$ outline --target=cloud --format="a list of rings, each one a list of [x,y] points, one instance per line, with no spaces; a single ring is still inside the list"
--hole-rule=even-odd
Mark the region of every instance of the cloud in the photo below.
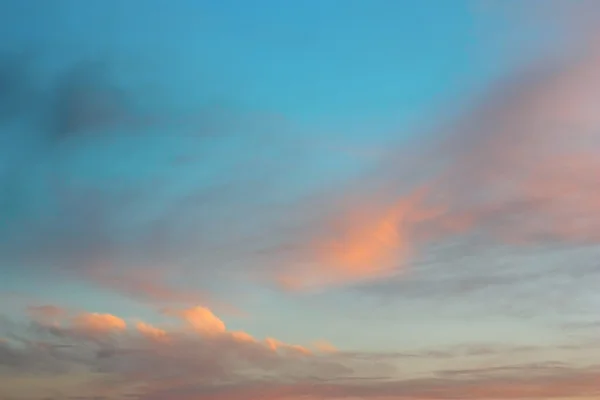
[[[432,133],[410,143],[410,156],[406,147],[391,149],[375,172],[357,181],[331,201],[332,206],[317,223],[305,241],[310,244],[295,250],[295,256],[305,260],[288,275],[279,278],[285,287],[295,288],[387,278],[426,258],[451,242],[461,244],[463,250],[469,242],[477,242],[479,248],[501,246],[509,253],[545,245],[585,246],[598,244],[600,237],[600,183],[597,178],[600,174],[600,119],[596,110],[600,97],[600,53],[597,46],[587,46],[580,52],[561,54],[531,63],[492,85],[451,123],[441,126]]]
[[[3,193],[0,214],[6,222],[0,230],[1,268],[22,267],[51,279],[84,280],[104,289],[141,301],[156,304],[188,305],[200,302],[216,306],[219,302],[211,297],[214,288],[183,284],[180,276],[189,275],[189,281],[214,282],[225,266],[236,276],[246,275],[255,278],[262,266],[276,262],[272,258],[263,263],[260,255],[264,248],[278,245],[279,238],[295,228],[285,223],[307,197],[316,197],[326,184],[339,179],[340,166],[348,165],[347,145],[320,138],[320,132],[295,126],[283,116],[242,107],[215,107],[208,104],[188,105],[191,112],[179,111],[162,96],[156,109],[143,106],[145,97],[127,82],[127,73],[107,59],[74,58],[51,73],[42,56],[35,65],[39,80],[50,89],[37,91],[36,106],[26,110],[25,129],[35,140],[21,145],[19,161],[8,160],[7,174],[0,177]],[[310,239],[309,255],[320,263],[331,263],[333,269],[321,280],[342,281],[376,273],[369,270],[369,262],[392,258],[396,250],[392,242],[404,240],[392,235],[378,244],[390,223],[385,219],[398,220],[402,205],[392,203],[388,212],[381,213],[380,221],[362,232],[355,221],[352,235],[334,229],[340,238],[325,236]],[[274,280],[305,284],[293,273],[285,272]],[[4,125],[9,142],[15,141],[22,132]],[[349,246],[355,248],[353,258],[343,249]],[[256,259],[255,267],[240,260]],[[364,245],[358,242],[370,237],[371,243]],[[313,173],[319,173],[320,180],[312,179]],[[40,198],[48,200],[38,205]]]
[[[124,91],[112,84],[106,66],[101,63],[84,61],[65,72],[56,85],[52,111],[50,116],[52,129],[51,134],[57,140],[63,139],[71,135],[83,133],[81,131],[113,128],[126,122],[132,113],[132,107],[128,102]]]
[[[134,387],[141,398],[149,398],[161,392],[172,392],[175,397],[178,391],[190,385],[199,385],[209,390],[234,382],[270,379],[296,380],[315,375],[326,377],[346,376],[353,373],[352,368],[322,352],[312,352],[301,346],[284,343],[275,339],[258,340],[245,332],[227,330],[224,323],[205,306],[169,312],[179,323],[163,329],[141,321],[133,325],[114,315],[88,312],[65,315],[58,321],[35,320],[33,326],[13,324],[9,326],[10,338],[0,344],[0,364],[4,370],[3,378],[18,370],[35,375],[38,380],[45,377],[59,378],[70,371],[86,377],[87,393],[69,393],[69,395],[120,395],[131,392]],[[27,387],[19,387],[22,396],[27,393]]]
[[[348,144],[322,143],[319,129],[295,126],[283,117],[240,107],[212,107],[205,104],[189,105],[192,113],[179,112],[162,97],[156,109],[142,106],[145,95],[126,83],[125,73],[106,60],[76,59],[48,77],[50,90],[29,109],[29,121],[37,135],[52,135],[59,145],[33,149],[1,179],[6,192],[0,212],[8,221],[0,231],[3,265],[26,265],[50,275],[57,269],[142,301],[177,303],[205,302],[207,288],[187,289],[172,277],[189,273],[200,282],[213,281],[217,270],[266,279],[290,289],[331,286],[387,278],[404,269],[430,250],[427,246],[459,235],[486,238],[492,242],[545,243],[597,243],[600,224],[592,217],[598,212],[597,139],[598,50],[590,40],[580,40],[588,46],[580,53],[564,53],[557,59],[545,58],[524,71],[497,83],[453,124],[443,126],[421,141],[419,137],[384,154],[375,173],[369,174],[364,164],[353,159],[349,174],[339,174],[340,167],[349,167],[348,158],[331,150]],[[10,80],[19,86],[6,92],[26,93],[21,79]],[[172,271],[165,276],[144,273],[148,268]],[[7,64],[8,75],[24,71]],[[190,140],[192,132],[211,140]],[[49,199],[43,206],[36,203],[38,198]]]
[[[289,255],[289,259],[298,258],[297,267],[291,262],[278,277],[279,282],[289,289],[303,289],[314,286],[332,285],[354,281],[380,278],[394,272],[401,262],[412,256],[414,239],[412,236],[415,225],[434,216],[437,211],[421,204],[424,189],[390,204],[374,198],[369,199],[365,196],[359,201],[348,201],[340,198],[336,208],[324,218],[327,223],[306,239],[305,248],[299,254]]]
[[[218,318],[207,307],[198,306],[193,308],[174,313],[182,318],[192,326],[197,332],[209,335],[216,334],[221,334],[226,331],[225,324]]]
[[[258,235],[256,224],[272,226],[276,210],[281,213],[280,204],[292,201],[286,192],[294,185],[285,174],[301,172],[303,167],[295,164],[307,146],[301,150],[293,145],[288,122],[269,113],[238,107],[216,107],[210,104],[189,104],[181,111],[162,96],[156,107],[141,107],[144,99],[137,89],[123,84],[124,71],[106,60],[76,60],[50,72],[45,59],[36,61],[32,83],[50,87],[45,92],[40,89],[25,111],[19,126],[1,123],[4,145],[0,160],[7,168],[0,173],[0,214],[4,222],[0,228],[1,246],[0,268],[8,270],[16,266],[52,279],[90,281],[98,286],[144,302],[182,304],[206,303],[208,288],[183,286],[178,277],[193,274],[192,280],[213,275],[223,265],[252,251],[249,237]],[[8,66],[7,74],[21,72],[20,68]],[[14,103],[13,93],[0,94],[11,97],[7,102]],[[240,250],[232,253],[233,242]],[[11,77],[11,85],[20,83]]]
[[[75,329],[94,334],[103,334],[118,331],[122,331],[126,329],[126,322],[120,318],[110,314],[88,313],[83,313],[74,318],[73,325]]]
[[[334,353],[338,351],[338,349],[330,343],[326,341],[321,340],[313,343],[313,346],[318,350],[322,352],[329,353]]]
[[[2,327],[7,333],[7,339],[0,341],[0,383],[18,374],[25,374],[35,380],[40,390],[46,382],[57,382],[60,396],[105,396],[109,398],[135,397],[143,399],[204,400],[232,400],[253,397],[276,400],[293,400],[303,398],[323,398],[332,399],[359,398],[379,400],[428,398],[433,399],[462,398],[471,399],[512,398],[578,398],[585,399],[598,394],[597,381],[600,375],[600,366],[551,362],[511,363],[516,355],[536,355],[543,358],[547,347],[513,347],[502,344],[472,344],[442,349],[427,349],[413,354],[391,353],[351,352],[337,349],[327,342],[316,342],[313,352],[301,346],[284,343],[273,338],[257,339],[245,332],[229,330],[222,321],[207,308],[200,306],[187,309],[166,312],[177,324],[158,327],[141,321],[129,323],[114,315],[85,312],[80,313],[66,312],[56,321],[34,320],[34,325],[4,321]],[[35,393],[25,381],[14,380],[5,386],[8,392],[27,400],[37,398],[28,394]],[[574,349],[564,347],[564,358],[554,349],[555,354],[565,360]],[[68,376],[77,377],[78,385],[68,384],[63,380]],[[428,366],[423,372],[417,367],[419,360],[424,360]]]
[[[469,214],[478,233],[487,233],[503,240],[530,241],[550,240],[582,242],[596,242],[600,225],[594,218],[598,194],[595,176],[600,167],[596,155],[600,141],[597,133],[600,122],[593,110],[600,93],[600,77],[597,72],[599,60],[596,52],[564,62],[549,75],[534,70],[530,76],[514,82],[502,82],[500,91],[493,91],[482,108],[470,116],[461,126],[457,136],[450,136],[449,145],[440,147],[441,155],[447,154],[449,160],[438,195],[450,204],[452,212]]]
[[[168,397],[179,400],[199,399],[206,400],[231,400],[244,399],[250,396],[273,400],[320,399],[324,398],[331,399],[372,399],[377,400],[400,399],[416,399],[420,398],[437,399],[459,398],[466,399],[489,399],[493,398],[512,399],[530,398],[535,399],[560,399],[573,398],[590,399],[599,393],[596,384],[598,377],[597,367],[582,369],[558,370],[537,377],[538,367],[530,366],[523,369],[517,367],[508,376],[448,379],[444,378],[427,378],[410,380],[363,382],[359,380],[339,383],[327,383],[316,380],[285,384],[281,383],[270,383],[222,386],[214,389],[206,389],[199,385],[191,385],[177,389],[159,391],[149,395],[147,399],[160,399]],[[517,376],[519,370],[534,375],[530,377]]]
[[[37,306],[30,306],[27,310],[31,316],[35,319],[46,320],[54,320],[61,317],[65,315],[68,311],[60,307],[52,305],[41,305]]]
[[[179,288],[170,283],[168,277],[165,272],[155,269],[147,268],[119,269],[111,266],[101,265],[85,269],[83,273],[83,277],[89,279],[93,282],[102,287],[109,288],[119,293],[121,293],[134,299],[141,299],[151,303],[162,304],[190,304],[197,303],[201,301],[208,301],[207,296],[195,291]]]
[[[139,321],[136,325],[137,330],[145,337],[150,338],[154,340],[160,341],[169,340],[168,335],[166,331],[162,329],[153,326],[142,321]]]

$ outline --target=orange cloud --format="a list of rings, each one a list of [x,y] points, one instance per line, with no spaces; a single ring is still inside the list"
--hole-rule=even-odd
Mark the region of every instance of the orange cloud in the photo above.
[[[261,343],[244,332],[213,329],[214,334],[198,336],[195,328],[186,333],[178,330],[168,332],[140,321],[130,333],[122,319],[110,314],[82,313],[73,318],[77,323],[60,331],[53,329],[48,330],[55,340],[45,341],[41,330],[18,330],[11,334],[11,340],[0,342],[0,353],[11,356],[4,359],[7,371],[35,372],[32,377],[51,377],[57,388],[66,389],[59,384],[68,371],[79,371],[80,386],[71,386],[66,392],[75,396],[81,394],[119,397],[127,393],[151,400],[167,398],[175,400],[240,400],[248,397],[277,400],[357,398],[379,400],[428,398],[439,399],[450,397],[478,400],[493,398],[512,399],[591,399],[598,395],[599,367],[578,368],[560,363],[544,363],[507,366],[493,363],[495,352],[477,352],[478,357],[491,357],[489,366],[471,370],[462,369],[431,371],[430,376],[418,378],[398,378],[392,366],[384,363],[398,357],[392,354],[344,353],[323,341],[312,344],[318,351],[330,353],[327,357],[312,357],[309,350],[301,346],[289,345],[270,337]],[[189,319],[206,325],[205,321],[218,318],[207,309],[195,307],[177,315],[185,321]],[[64,335],[67,329],[114,333],[110,341],[98,341],[94,335]],[[14,395],[27,393],[24,385],[20,388],[13,383]],[[169,346],[163,346],[156,342],[169,337]],[[99,367],[103,372],[101,380],[95,372]],[[433,359],[440,361],[434,353]]]
[[[124,320],[111,314],[87,313],[82,313],[72,319],[72,323],[75,328],[84,332],[95,333],[108,333],[118,331],[124,331],[127,326]]]
[[[88,337],[98,338],[105,335],[125,332],[127,328],[126,322],[121,317],[106,313],[94,313],[84,312],[78,313],[51,305],[45,305],[41,306],[32,306],[27,309],[33,320],[41,327],[48,328],[56,332],[69,336],[71,335],[83,338]]]
[[[229,338],[241,343],[259,343],[253,336],[246,332],[242,331],[231,331],[227,330],[225,323],[214,314],[209,308],[201,306],[197,306],[188,309],[180,310],[165,310],[166,314],[178,317],[182,319],[196,332],[204,336],[215,338]],[[299,345],[287,344],[273,338],[268,338],[263,341],[265,347],[275,352],[280,350],[294,353],[311,354],[311,350]]]
[[[235,340],[243,342],[252,342],[252,343],[256,342],[256,339],[249,334],[245,332],[241,331],[234,331],[229,333]]]
[[[200,385],[212,390],[239,380],[244,381],[260,375],[271,376],[290,374],[301,377],[316,374],[336,375],[348,373],[349,369],[333,360],[322,360],[317,357],[310,357],[313,353],[303,346],[286,344],[275,339],[259,341],[244,331],[227,331],[224,323],[207,308],[199,306],[187,310],[171,311],[168,314],[179,318],[192,329],[183,330],[176,326],[173,330],[166,330],[139,320],[131,330],[122,318],[109,314],[83,313],[61,319],[58,326],[39,324],[34,330],[20,329],[11,334],[14,340],[0,341],[0,354],[11,355],[6,361],[8,370],[29,371],[42,377],[51,376],[60,388],[60,377],[64,377],[67,371],[78,371],[86,394],[114,396],[140,391],[143,398],[177,398],[191,386],[197,389]],[[80,394],[75,386],[72,390],[62,386],[66,393]],[[16,387],[17,395],[26,393],[25,388]],[[101,380],[95,373],[99,368],[103,371]],[[111,340],[100,340],[109,335]]]
[[[205,307],[199,306],[179,311],[170,311],[167,313],[181,317],[184,320],[198,332],[204,334],[211,335],[224,333],[226,331],[226,327],[223,321],[213,314],[211,310]]]
[[[283,344],[277,340],[273,338],[266,338],[265,341],[265,345],[266,343],[267,347],[274,351],[278,351],[276,350]]]
[[[374,177],[358,182],[342,195],[319,223],[326,226],[312,230],[306,249],[290,256],[296,264],[276,274],[276,281],[285,288],[292,290],[386,278],[425,254],[430,246],[451,239],[476,235],[481,240],[517,245],[554,241],[578,244],[600,242],[600,114],[596,111],[600,100],[600,45],[585,54],[549,61],[499,83],[478,106],[457,123],[454,130],[421,148],[418,143],[413,149],[423,157],[387,157]],[[360,193],[357,201],[350,193]],[[415,171],[409,177],[406,171]]]
[[[351,210],[348,214],[338,238],[326,241],[319,251],[320,258],[324,264],[333,268],[341,274],[346,274],[352,276],[367,276],[377,272],[381,269],[388,269],[391,262],[406,257],[410,246],[408,234],[402,225],[411,210],[407,203],[402,202],[382,210]]]
[[[319,351],[319,352],[326,353],[334,353],[338,352],[338,349],[330,343],[326,341],[322,340],[313,343],[313,347]]]
[[[155,327],[151,325],[141,321],[139,321],[136,325],[137,330],[144,336],[150,339],[158,341],[168,341],[168,335],[166,331]]]
[[[316,239],[310,240],[309,251],[309,265],[279,274],[278,280],[281,285],[289,289],[301,289],[306,287],[344,283],[360,280],[379,278],[392,274],[410,258],[424,233],[424,227],[431,221],[443,214],[444,208],[427,204],[425,200],[429,189],[424,187],[413,191],[411,194],[392,201],[376,201],[365,196],[351,205],[343,207],[334,212],[336,216],[325,229],[326,233],[318,235]]]
[[[276,339],[268,337],[264,341],[265,345],[274,352],[280,351],[285,351],[302,354],[309,355],[313,353],[310,350],[302,346],[298,345],[292,345],[284,343]]]
[[[284,348],[292,352],[294,352],[303,355],[311,355],[312,353],[312,351],[305,347],[300,345],[286,345]]]

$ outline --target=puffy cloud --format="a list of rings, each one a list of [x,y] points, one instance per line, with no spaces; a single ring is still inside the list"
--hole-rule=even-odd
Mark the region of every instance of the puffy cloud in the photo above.
[[[194,329],[203,334],[223,334],[226,330],[225,324],[217,317],[208,308],[200,306],[180,311],[173,313],[179,316],[191,325]]]
[[[131,328],[120,318],[109,314],[87,313],[66,316],[56,324],[47,324],[37,321],[33,329],[13,324],[9,339],[0,343],[0,359],[6,374],[19,370],[34,374],[40,378],[53,376],[58,379],[68,371],[76,371],[86,377],[88,388],[86,393],[109,396],[135,392],[142,398],[151,398],[161,393],[172,393],[173,398],[178,398],[178,393],[194,385],[199,395],[216,390],[232,382],[307,379],[314,374],[331,378],[353,374],[352,360],[335,359],[314,354],[301,346],[287,344],[274,339],[258,340],[244,331],[227,331],[222,321],[207,308],[196,307],[169,313],[181,323],[164,329],[139,321]],[[21,387],[22,394],[27,388]]]
[[[59,328],[39,322],[33,327],[16,323],[3,327],[11,333],[0,343],[0,383],[18,398],[37,400],[29,382],[11,377],[25,374],[40,388],[45,386],[59,388],[60,396],[104,396],[111,398],[228,400],[252,397],[276,400],[357,398],[378,400],[427,398],[431,399],[462,398],[480,400],[492,398],[514,399],[525,398],[587,399],[599,394],[597,384],[600,367],[546,362],[510,364],[516,355],[545,355],[546,347],[514,347],[493,344],[469,345],[440,349],[427,349],[413,354],[391,353],[348,352],[336,349],[327,342],[314,342],[317,352],[307,351],[304,347],[287,344],[272,338],[257,340],[246,332],[215,329],[207,336],[188,321],[193,320],[206,328],[206,320],[219,320],[208,308],[197,307],[168,314],[181,323],[170,327],[157,327],[141,321],[135,325],[123,326],[120,318],[108,314],[84,313],[64,317]],[[423,371],[403,368],[403,374],[394,367],[409,363],[416,366],[422,359],[430,365]],[[582,342],[581,347],[561,346],[560,351],[567,355],[588,347]],[[85,321],[85,327],[94,329],[95,335],[82,335],[81,325],[75,321]]]
[[[313,343],[313,347],[317,349],[318,351],[326,353],[334,353],[338,351],[338,349],[330,343],[326,341],[322,340]]]
[[[74,328],[85,332],[89,332],[93,334],[97,334],[108,333],[116,331],[122,331],[126,329],[126,324],[124,320],[116,316],[110,314],[88,313],[83,313],[73,318],[72,324]]]
[[[164,330],[153,326],[142,321],[139,321],[136,325],[137,330],[144,336],[151,339],[159,341],[164,341],[169,339],[167,332]]]

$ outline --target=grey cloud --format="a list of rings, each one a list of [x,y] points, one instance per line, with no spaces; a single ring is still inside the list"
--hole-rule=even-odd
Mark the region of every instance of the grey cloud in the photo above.
[[[339,353],[309,356],[275,353],[256,343],[236,340],[232,337],[203,337],[171,331],[171,342],[155,342],[125,331],[111,343],[61,334],[51,330],[33,330],[18,324],[12,324],[15,339],[0,345],[1,363],[11,371],[58,377],[83,368],[91,373],[88,393],[78,395],[88,397],[111,395],[144,399],[203,400],[241,399],[251,397],[274,400],[283,400],[306,396],[331,398],[408,399],[423,397],[440,400],[453,398],[474,399],[497,398],[516,399],[528,396],[533,399],[569,397],[578,398],[598,393],[597,383],[600,366],[577,367],[561,361],[517,364],[489,362],[487,367],[472,369],[443,369],[421,378],[398,378],[396,370],[388,369],[389,374],[378,374],[372,369],[379,364],[380,372],[385,372],[385,363],[410,362],[405,354],[368,354]],[[422,352],[414,355],[428,359],[450,359],[455,356],[491,357],[503,351],[522,353],[536,350],[523,347],[507,348],[491,344]],[[143,389],[132,392],[131,387],[143,383]]]
[[[263,343],[241,340],[227,334],[216,336],[203,336],[195,332],[176,330],[168,333],[168,341],[162,342],[141,336],[132,330],[112,335],[104,331],[104,337],[91,335],[79,330],[77,326],[59,325],[38,322],[29,327],[15,323],[3,326],[10,329],[12,339],[0,343],[0,361],[7,369],[5,373],[20,373],[59,377],[74,371],[89,373],[90,386],[118,392],[139,384],[145,388],[140,398],[151,398],[154,394],[164,391],[179,391],[192,383],[199,390],[212,390],[227,382],[252,380],[273,379],[283,381],[294,381],[316,375],[326,379],[351,376],[362,369],[368,373],[360,361],[349,358],[339,359],[283,351],[275,352]]]
[[[49,133],[57,140],[91,129],[107,129],[114,128],[130,119],[133,111],[131,102],[124,90],[115,85],[111,80],[106,66],[98,62],[84,62],[76,65],[59,78],[55,88],[50,115],[52,129]]]

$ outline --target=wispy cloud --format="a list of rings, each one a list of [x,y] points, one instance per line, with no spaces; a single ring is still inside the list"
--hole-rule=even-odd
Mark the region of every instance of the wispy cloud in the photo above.
[[[596,218],[600,192],[597,177],[600,170],[597,154],[600,149],[599,120],[595,111],[600,91],[599,60],[596,49],[586,47],[585,53],[562,55],[536,63],[495,84],[452,125],[440,127],[437,133],[429,135],[420,143],[411,143],[411,156],[401,149],[392,150],[374,174],[352,186],[329,211],[330,222],[315,230],[318,239],[312,246],[317,249],[303,271],[308,284],[311,279],[326,282],[330,273],[342,281],[351,281],[358,277],[385,276],[424,257],[439,245],[458,240],[471,241],[476,237],[478,242],[490,246],[504,245],[516,252],[523,248],[553,244],[581,246],[598,244],[600,222]],[[323,240],[319,228],[327,233]]]

